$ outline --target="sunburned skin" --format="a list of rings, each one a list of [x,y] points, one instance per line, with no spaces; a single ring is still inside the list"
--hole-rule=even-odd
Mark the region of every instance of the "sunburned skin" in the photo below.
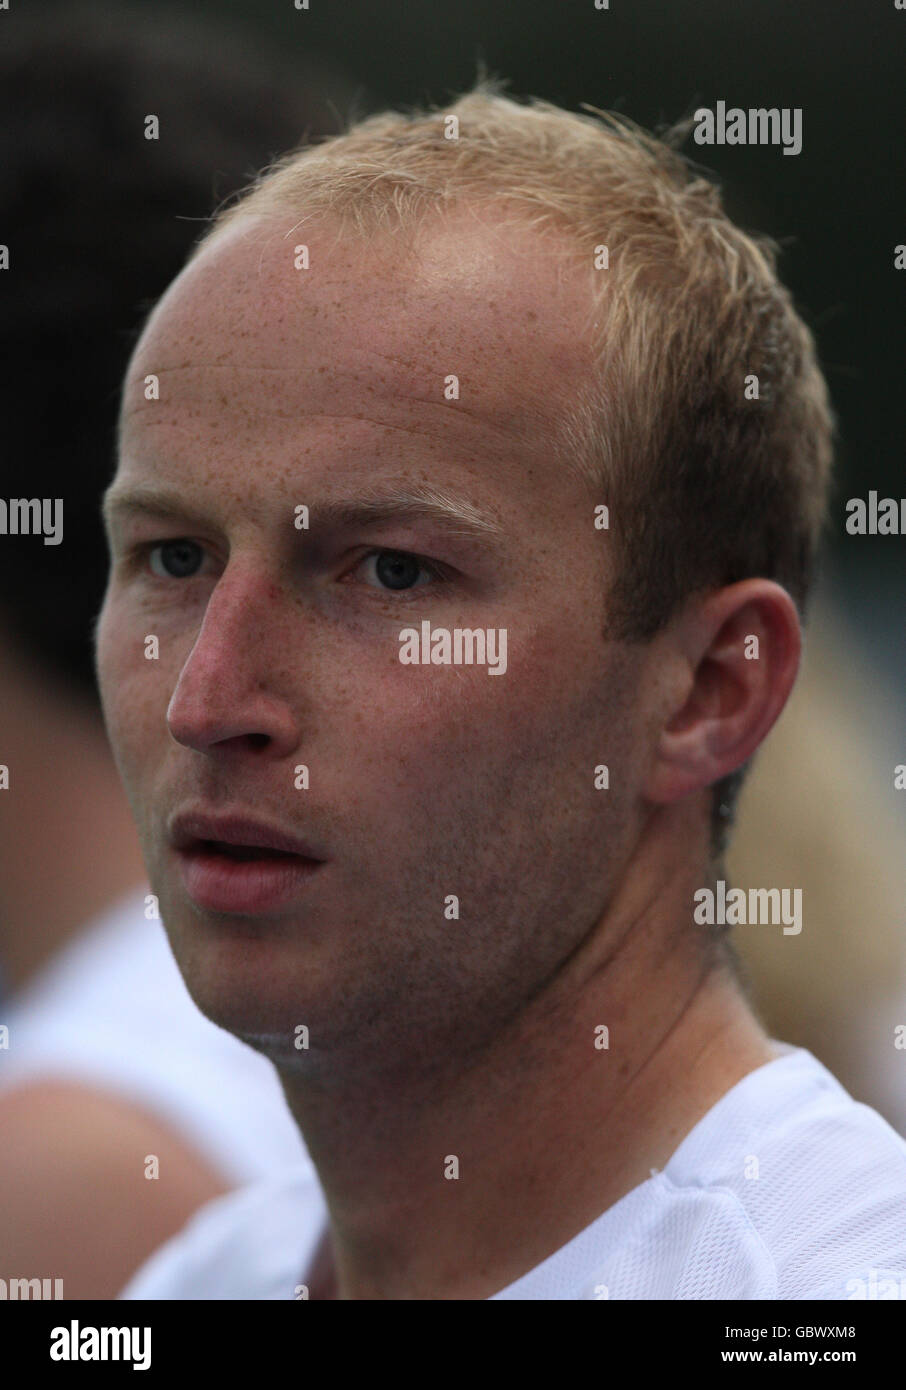
[[[607,646],[601,636],[606,555],[587,494],[550,453],[544,427],[586,365],[570,325],[585,306],[580,291],[539,260],[534,242],[515,260],[512,235],[487,234],[479,256],[471,218],[396,272],[390,249],[334,246],[334,229],[306,228],[313,269],[298,273],[282,228],[230,236],[181,276],[153,317],[128,374],[116,492],[140,485],[171,493],[206,520],[123,517],[123,546],[188,536],[207,546],[200,575],[184,580],[114,573],[98,635],[111,729],[177,955],[206,1013],[242,1033],[290,1036],[297,1021],[311,1027],[310,1069],[329,1047],[333,1071],[346,1043],[354,1056],[391,1021],[400,988],[409,995],[407,1029],[436,1055],[480,1041],[490,1020],[535,989],[596,920],[608,888],[607,860],[627,797],[638,733],[623,711],[643,657]],[[298,832],[327,863],[271,923],[207,921],[184,896],[165,843],[167,818],[202,801],[245,810]],[[412,517],[365,526],[326,525],[326,507],[422,485],[465,501],[494,527],[485,540]],[[508,672],[491,681],[483,667],[403,665],[398,633],[425,620],[444,628],[507,628]],[[380,589],[370,553],[380,546],[416,554],[447,571],[404,593]],[[137,661],[135,643],[153,631],[161,641],[158,661]],[[590,771],[603,760],[611,765],[611,795],[595,792]],[[454,932],[442,912],[447,894],[458,893],[463,915]],[[461,401],[444,401],[443,378],[457,368]],[[297,502],[310,507],[309,531],[292,526]],[[295,765],[310,768],[309,790],[294,789]],[[144,399],[144,378],[159,379],[160,400]],[[537,352],[516,354],[531,322]]]

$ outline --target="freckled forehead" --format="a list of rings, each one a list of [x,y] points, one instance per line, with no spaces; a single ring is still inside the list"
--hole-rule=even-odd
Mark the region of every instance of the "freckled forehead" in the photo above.
[[[566,265],[555,236],[500,222],[490,210],[465,210],[428,220],[412,241],[383,232],[370,241],[323,218],[297,227],[275,220],[236,223],[207,247],[170,288],[149,322],[129,374],[134,390],[147,371],[180,373],[216,367],[250,373],[247,383],[267,397],[291,391],[297,404],[314,406],[325,389],[380,390],[421,399],[451,372],[460,378],[462,398],[505,421],[526,410],[543,420],[586,374],[590,361],[586,322],[594,278]],[[293,264],[300,244],[308,247],[309,270]]]

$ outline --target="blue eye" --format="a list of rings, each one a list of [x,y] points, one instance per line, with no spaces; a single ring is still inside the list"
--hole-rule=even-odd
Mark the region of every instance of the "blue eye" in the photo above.
[[[391,591],[402,591],[422,586],[418,583],[420,574],[430,577],[437,577],[431,566],[408,553],[385,550],[373,552],[363,559],[369,566],[373,565],[372,572],[378,582],[371,587],[382,587]]]
[[[194,541],[183,539],[175,539],[153,545],[148,552],[151,571],[158,577],[170,579],[192,577],[200,567],[204,557],[203,548]],[[155,564],[156,559],[159,563],[160,568]]]

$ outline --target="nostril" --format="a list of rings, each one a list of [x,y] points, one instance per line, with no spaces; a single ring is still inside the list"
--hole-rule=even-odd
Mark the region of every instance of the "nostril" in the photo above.
[[[258,748],[267,746],[270,741],[270,737],[265,734],[258,733],[248,735],[248,740],[251,747]]]

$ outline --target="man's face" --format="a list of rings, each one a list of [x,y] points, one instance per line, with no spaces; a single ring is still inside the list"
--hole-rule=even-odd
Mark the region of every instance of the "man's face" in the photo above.
[[[98,630],[98,664],[106,719],[174,953],[197,1005],[223,1027],[291,1049],[297,1024],[310,1029],[306,1063],[369,1040],[402,1056],[481,1043],[549,978],[601,914],[623,857],[643,759],[638,693],[640,655],[602,639],[609,532],[594,529],[594,500],[552,446],[553,424],[589,367],[582,329],[592,282],[562,269],[548,241],[527,229],[502,231],[487,217],[457,216],[425,227],[410,259],[389,240],[337,239],[334,225],[237,224],[182,274],[153,314],[128,372],[116,493],[146,488],[167,495],[170,514],[126,506],[112,514],[113,567]],[[230,908],[197,867],[205,847],[175,848],[173,820],[184,811],[252,817],[304,842],[319,867],[285,874],[215,858],[239,885]],[[484,665],[401,663],[401,630],[506,630],[506,671]],[[460,500],[489,524],[475,531],[406,509],[357,515],[361,501],[422,488]],[[311,269],[295,269],[293,246],[309,245]],[[595,788],[597,765],[610,767],[610,791]],[[146,399],[146,376],[159,379],[159,399]],[[296,528],[297,506],[309,507],[309,529]],[[459,399],[445,398],[451,375],[459,379]]]

